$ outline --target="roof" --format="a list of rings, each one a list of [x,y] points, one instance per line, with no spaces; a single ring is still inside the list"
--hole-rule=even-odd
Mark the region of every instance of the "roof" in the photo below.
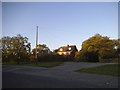
[[[58,47],[58,52],[62,52],[71,51],[78,51],[76,47],[76,45],[71,45],[69,46],[68,44],[67,46],[63,46],[59,48]],[[61,49],[63,50],[60,50]]]

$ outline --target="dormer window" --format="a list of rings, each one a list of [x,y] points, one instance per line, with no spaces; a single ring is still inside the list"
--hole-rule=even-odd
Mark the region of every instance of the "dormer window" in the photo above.
[[[71,47],[67,48],[70,50],[71,50]]]
[[[60,51],[64,50],[62,49],[61,47]]]

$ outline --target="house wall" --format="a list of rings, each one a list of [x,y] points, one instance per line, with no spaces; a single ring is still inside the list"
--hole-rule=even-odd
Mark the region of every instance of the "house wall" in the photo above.
[[[56,52],[60,55],[70,55],[72,53],[70,52]]]

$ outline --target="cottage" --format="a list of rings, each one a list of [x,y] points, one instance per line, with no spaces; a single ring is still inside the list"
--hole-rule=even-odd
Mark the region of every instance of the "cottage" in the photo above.
[[[67,55],[74,56],[76,51],[78,51],[76,47],[76,45],[71,45],[69,46],[68,44],[67,46],[63,46],[59,48],[58,49],[57,53],[60,55],[65,55],[66,56]]]

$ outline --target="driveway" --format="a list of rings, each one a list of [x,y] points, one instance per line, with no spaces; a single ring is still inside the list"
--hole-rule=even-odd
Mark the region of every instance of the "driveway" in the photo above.
[[[12,88],[16,87],[18,88],[22,87],[27,88],[55,88],[53,87],[58,88],[117,88],[118,86],[118,77],[109,76],[103,75],[90,74],[84,73],[80,73],[74,72],[74,70],[82,68],[92,67],[97,66],[108,64],[109,63],[87,63],[79,62],[81,63],[75,62],[66,62],[60,66],[49,68],[38,67],[26,66],[10,66],[12,65],[3,66],[3,88],[7,88],[5,87]],[[27,85],[26,87],[24,84],[25,82]]]

